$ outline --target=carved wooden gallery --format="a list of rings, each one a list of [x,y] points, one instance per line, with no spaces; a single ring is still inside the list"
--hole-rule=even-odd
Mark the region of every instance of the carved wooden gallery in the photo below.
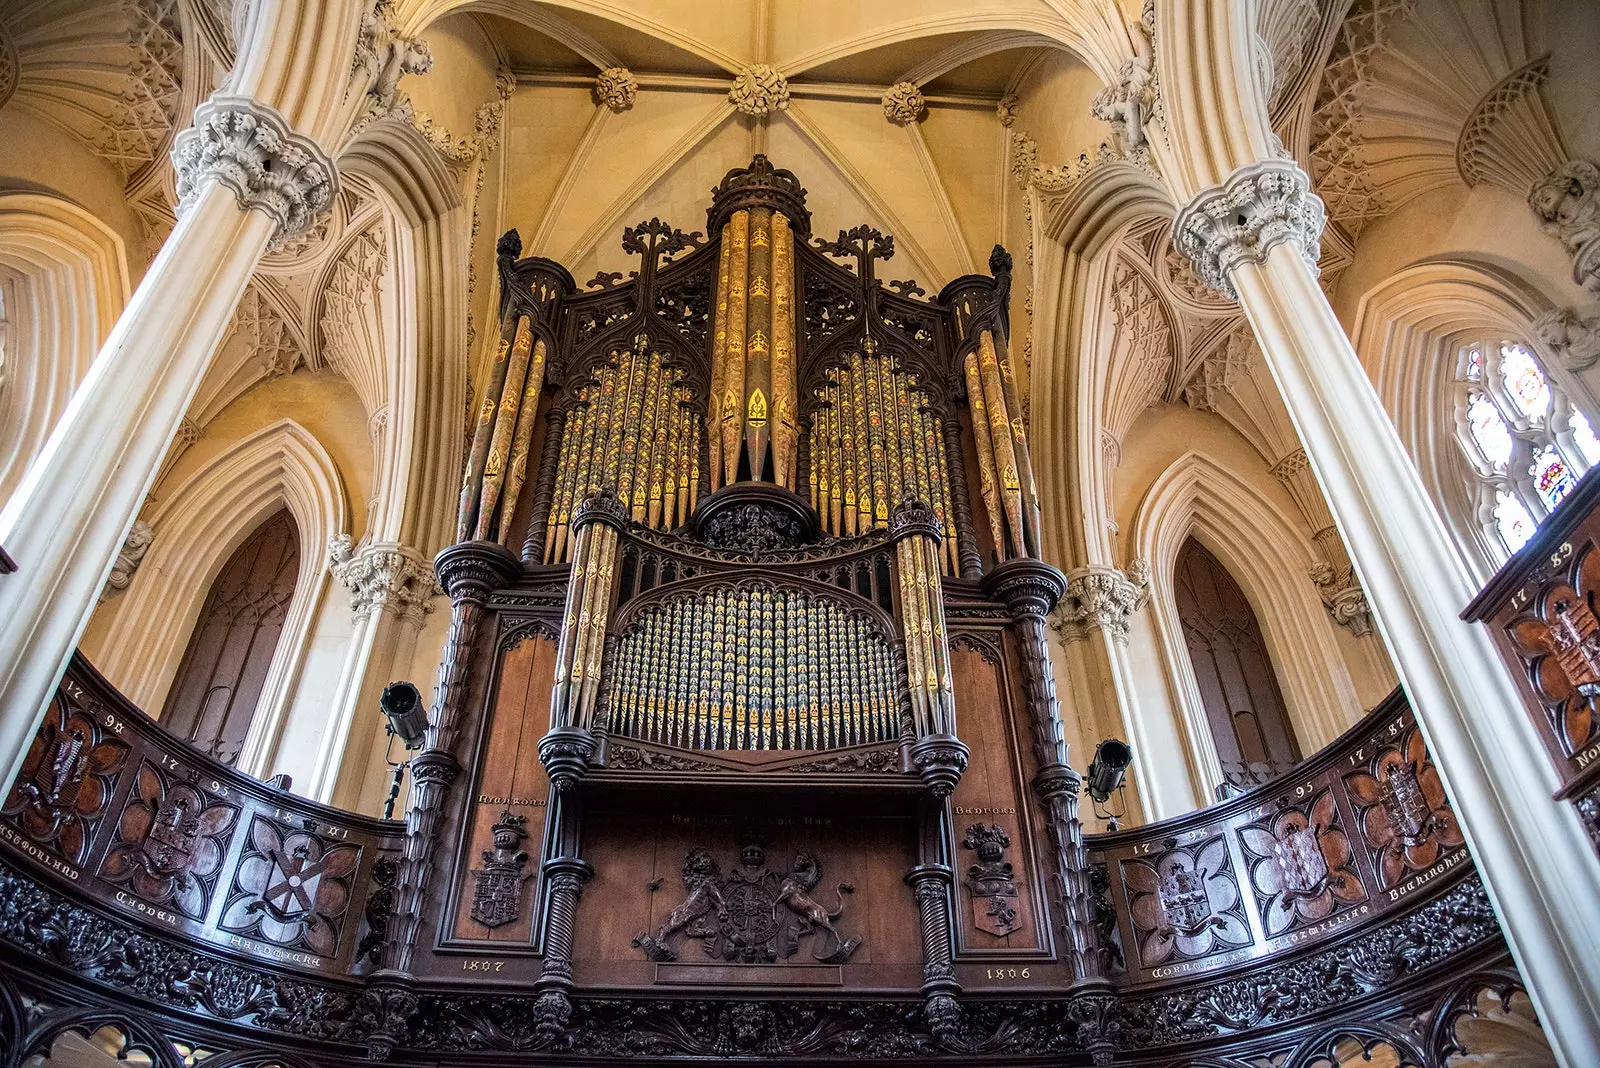
[[[869,227],[816,236],[799,180],[759,155],[713,190],[703,236],[650,219],[623,232],[637,270],[578,285],[559,263],[520,256],[516,232],[500,239],[501,342],[467,456],[456,542],[435,563],[452,608],[445,657],[420,737],[404,824],[330,810],[236,773],[170,737],[78,660],[68,674],[0,814],[0,1032],[10,1066],[110,1020],[165,1068],[175,1041],[213,1065],[457,1064],[751,1058],[1007,1064],[1240,1064],[1293,1038],[1292,1065],[1311,1064],[1343,1041],[1387,1042],[1420,1065],[1442,1066],[1479,991],[1520,985],[1424,740],[1399,695],[1287,776],[1177,820],[1086,838],[1078,814],[1083,777],[1068,763],[1044,627],[1064,577],[1039,559],[1040,517],[1006,314],[1012,259],[997,245],[986,276],[961,277],[935,295],[887,276],[895,241]]]

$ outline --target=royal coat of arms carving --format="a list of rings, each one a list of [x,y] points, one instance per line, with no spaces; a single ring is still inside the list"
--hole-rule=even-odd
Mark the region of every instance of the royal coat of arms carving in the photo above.
[[[966,884],[971,896],[973,923],[978,929],[1002,938],[1020,929],[1023,925],[1019,908],[1020,896],[1015,880],[1013,865],[1004,859],[1004,851],[1012,844],[1009,835],[998,825],[980,823],[968,827],[962,842],[963,848],[975,851],[978,859],[968,870]]]
[[[470,914],[475,921],[491,929],[513,922],[519,917],[522,886],[534,873],[524,871],[529,855],[519,846],[526,837],[526,818],[506,810],[492,827],[493,849],[482,851],[483,866],[472,873],[475,881],[474,896]]]
[[[684,899],[670,911],[654,935],[643,931],[632,940],[652,961],[669,962],[679,958],[671,940],[678,934],[700,941],[707,957],[738,963],[770,963],[790,959],[798,952],[801,939],[813,937],[811,958],[824,963],[838,964],[847,961],[862,943],[860,937],[846,937],[836,925],[844,913],[844,895],[854,892],[849,882],[836,884],[837,908],[830,910],[813,896],[823,874],[819,860],[808,850],[797,851],[787,872],[767,865],[764,841],[758,832],[748,831],[742,837],[738,864],[725,876],[710,850],[700,846],[687,852],[683,867]]]

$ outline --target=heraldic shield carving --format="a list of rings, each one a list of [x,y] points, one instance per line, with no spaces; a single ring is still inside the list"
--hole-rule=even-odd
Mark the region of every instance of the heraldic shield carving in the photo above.
[[[975,851],[978,859],[968,870],[966,882],[970,895],[974,927],[1002,938],[1020,929],[1023,925],[1019,909],[1020,895],[1015,881],[1013,864],[1004,859],[1004,851],[1012,844],[1009,836],[1000,825],[974,824],[968,828],[962,842],[963,848]]]
[[[690,939],[698,939],[707,957],[738,963],[769,963],[792,958],[799,950],[800,940],[811,935],[812,958],[828,964],[844,964],[860,946],[861,938],[844,936],[836,925],[844,912],[844,895],[854,892],[851,884],[842,882],[836,885],[837,909],[830,910],[813,896],[823,873],[818,859],[808,850],[797,851],[787,872],[767,865],[764,839],[759,832],[747,829],[742,835],[738,865],[725,876],[710,850],[699,846],[686,853],[683,869],[685,899],[670,911],[655,934],[642,932],[632,940],[650,959],[665,963],[678,959],[670,940],[681,932]]]
[[[529,854],[519,848],[526,835],[526,818],[505,810],[491,829],[494,849],[482,852],[483,866],[473,871],[475,882],[474,896],[470,914],[473,919],[488,928],[493,929],[515,921],[520,913],[520,902],[523,885],[534,873],[524,871]]]

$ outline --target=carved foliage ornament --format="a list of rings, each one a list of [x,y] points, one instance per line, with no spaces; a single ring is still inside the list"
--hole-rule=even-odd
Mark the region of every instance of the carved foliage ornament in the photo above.
[[[740,70],[729,92],[729,101],[740,113],[753,117],[763,117],[773,111],[788,109],[790,96],[786,78],[769,64],[755,64]]]
[[[1234,172],[1224,184],[1204,190],[1179,212],[1173,227],[1173,243],[1190,259],[1200,280],[1234,300],[1239,298],[1230,276],[1233,269],[1243,263],[1263,263],[1273,246],[1289,241],[1300,252],[1314,276],[1319,271],[1320,238],[1327,218],[1322,200],[1311,191],[1309,177],[1294,162],[1275,159],[1250,164]]]
[[[1105,631],[1120,643],[1127,643],[1131,616],[1145,605],[1149,598],[1149,565],[1143,561],[1134,561],[1125,573],[1114,568],[1092,566],[1075,570],[1067,576],[1067,587],[1054,612],[1053,626],[1066,642],[1082,640],[1095,630]]]
[[[338,187],[337,169],[316,141],[293,132],[277,111],[246,97],[217,94],[196,109],[194,125],[177,136],[170,156],[177,175],[178,211],[182,214],[209,182],[220,182],[233,191],[241,208],[263,210],[275,223],[272,247],[309,229],[329,206]]]
[[[633,107],[637,96],[639,85],[637,77],[626,67],[614,66],[602,70],[597,77],[594,90],[594,95],[596,102],[606,107],[613,113],[620,113]]]
[[[885,92],[881,100],[882,107],[886,118],[896,126],[905,126],[920,121],[926,112],[926,101],[918,85],[912,82],[906,81],[895,83]]]
[[[349,534],[340,534],[329,541],[329,571],[350,593],[352,613],[359,616],[385,611],[419,627],[434,607],[436,598],[443,595],[435,579],[431,563],[415,550],[392,543],[369,543],[356,550]]]

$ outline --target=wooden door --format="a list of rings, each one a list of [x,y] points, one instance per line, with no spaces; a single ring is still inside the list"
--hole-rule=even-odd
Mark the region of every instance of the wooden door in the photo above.
[[[1192,537],[1179,551],[1175,568],[1174,585],[1178,611],[1191,662],[1227,783],[1239,788],[1276,777],[1299,760],[1300,753],[1257,617],[1239,585],[1221,563]]]
[[[272,662],[295,587],[299,563],[298,533],[288,510],[281,510],[263,523],[234,553],[215,578],[197,621],[160,720],[173,735],[191,740],[197,748],[230,765],[236,760],[255,713],[268,670]]]

